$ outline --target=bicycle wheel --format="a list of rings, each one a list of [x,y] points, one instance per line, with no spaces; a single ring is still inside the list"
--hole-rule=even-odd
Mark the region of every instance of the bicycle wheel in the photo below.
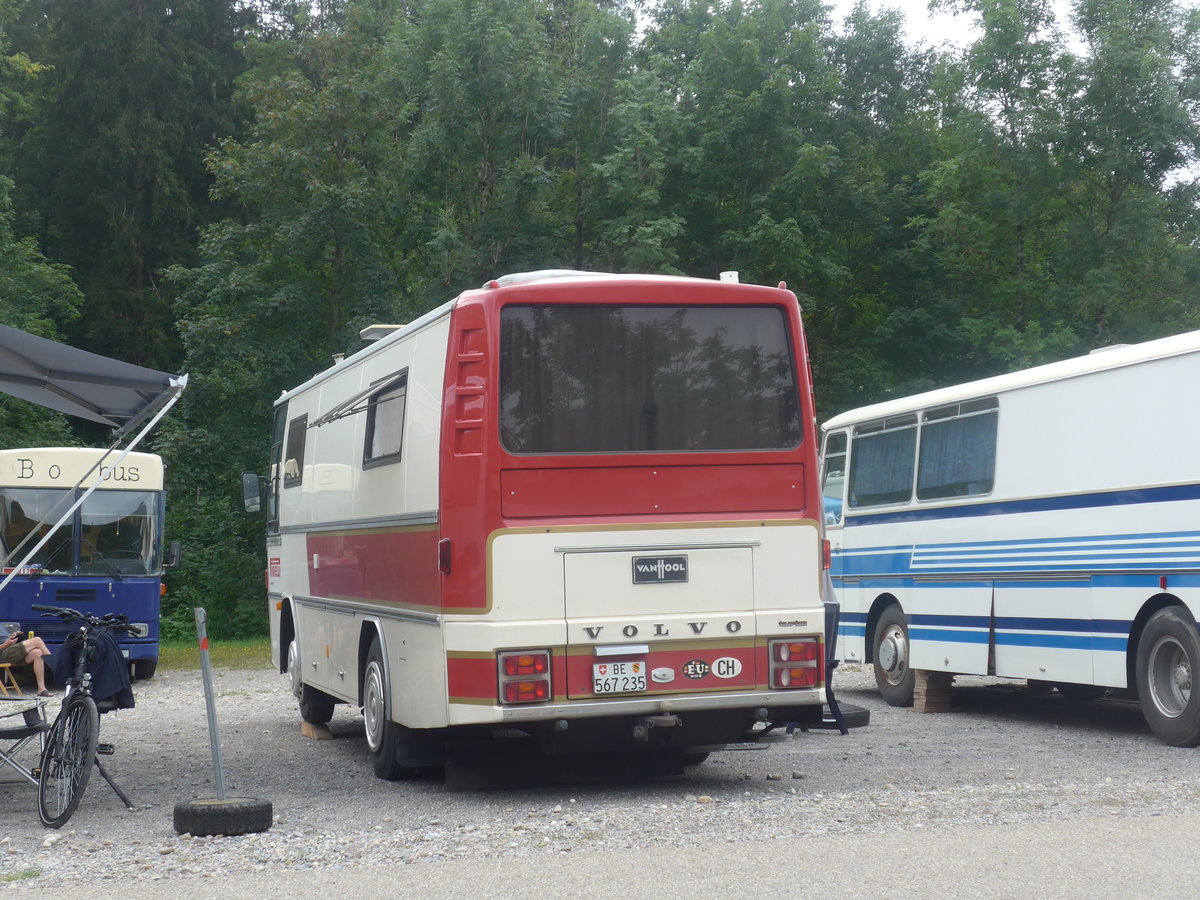
[[[87,785],[95,761],[98,741],[99,717],[95,702],[90,695],[76,694],[56,720],[50,732],[41,760],[38,788],[38,814],[44,826],[57,829],[67,822],[77,808]]]

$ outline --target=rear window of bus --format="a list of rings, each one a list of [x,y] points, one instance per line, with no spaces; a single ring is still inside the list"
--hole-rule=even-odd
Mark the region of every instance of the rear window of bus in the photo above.
[[[773,307],[531,305],[506,307],[501,313],[500,358],[501,401],[500,420],[501,439],[509,452],[537,454],[762,450],[794,448],[802,438],[797,376],[783,309]]]

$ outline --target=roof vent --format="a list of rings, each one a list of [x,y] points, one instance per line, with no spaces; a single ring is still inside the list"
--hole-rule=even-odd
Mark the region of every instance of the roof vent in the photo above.
[[[404,324],[373,324],[362,329],[359,333],[359,338],[365,342],[374,342],[404,327]]]

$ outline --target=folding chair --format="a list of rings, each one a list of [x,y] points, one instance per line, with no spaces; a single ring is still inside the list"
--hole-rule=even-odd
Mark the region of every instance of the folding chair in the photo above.
[[[23,693],[17,682],[13,673],[11,663],[4,663],[0,665],[0,695],[6,697],[10,696],[10,690],[19,695]]]
[[[45,700],[38,698],[22,698],[0,697],[0,773],[6,767],[10,767],[32,785],[37,785],[38,780],[32,769],[16,759],[16,755],[29,743],[37,739],[40,752],[44,734],[52,728],[45,716]]]

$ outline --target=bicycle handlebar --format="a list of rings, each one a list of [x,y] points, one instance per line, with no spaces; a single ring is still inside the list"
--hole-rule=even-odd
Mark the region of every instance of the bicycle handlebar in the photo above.
[[[36,604],[31,604],[30,609],[41,611],[45,617],[56,616],[60,617],[64,623],[74,621],[82,623],[89,628],[109,628],[119,632],[134,634],[129,625],[128,618],[125,614],[109,613],[102,617],[68,608]]]

